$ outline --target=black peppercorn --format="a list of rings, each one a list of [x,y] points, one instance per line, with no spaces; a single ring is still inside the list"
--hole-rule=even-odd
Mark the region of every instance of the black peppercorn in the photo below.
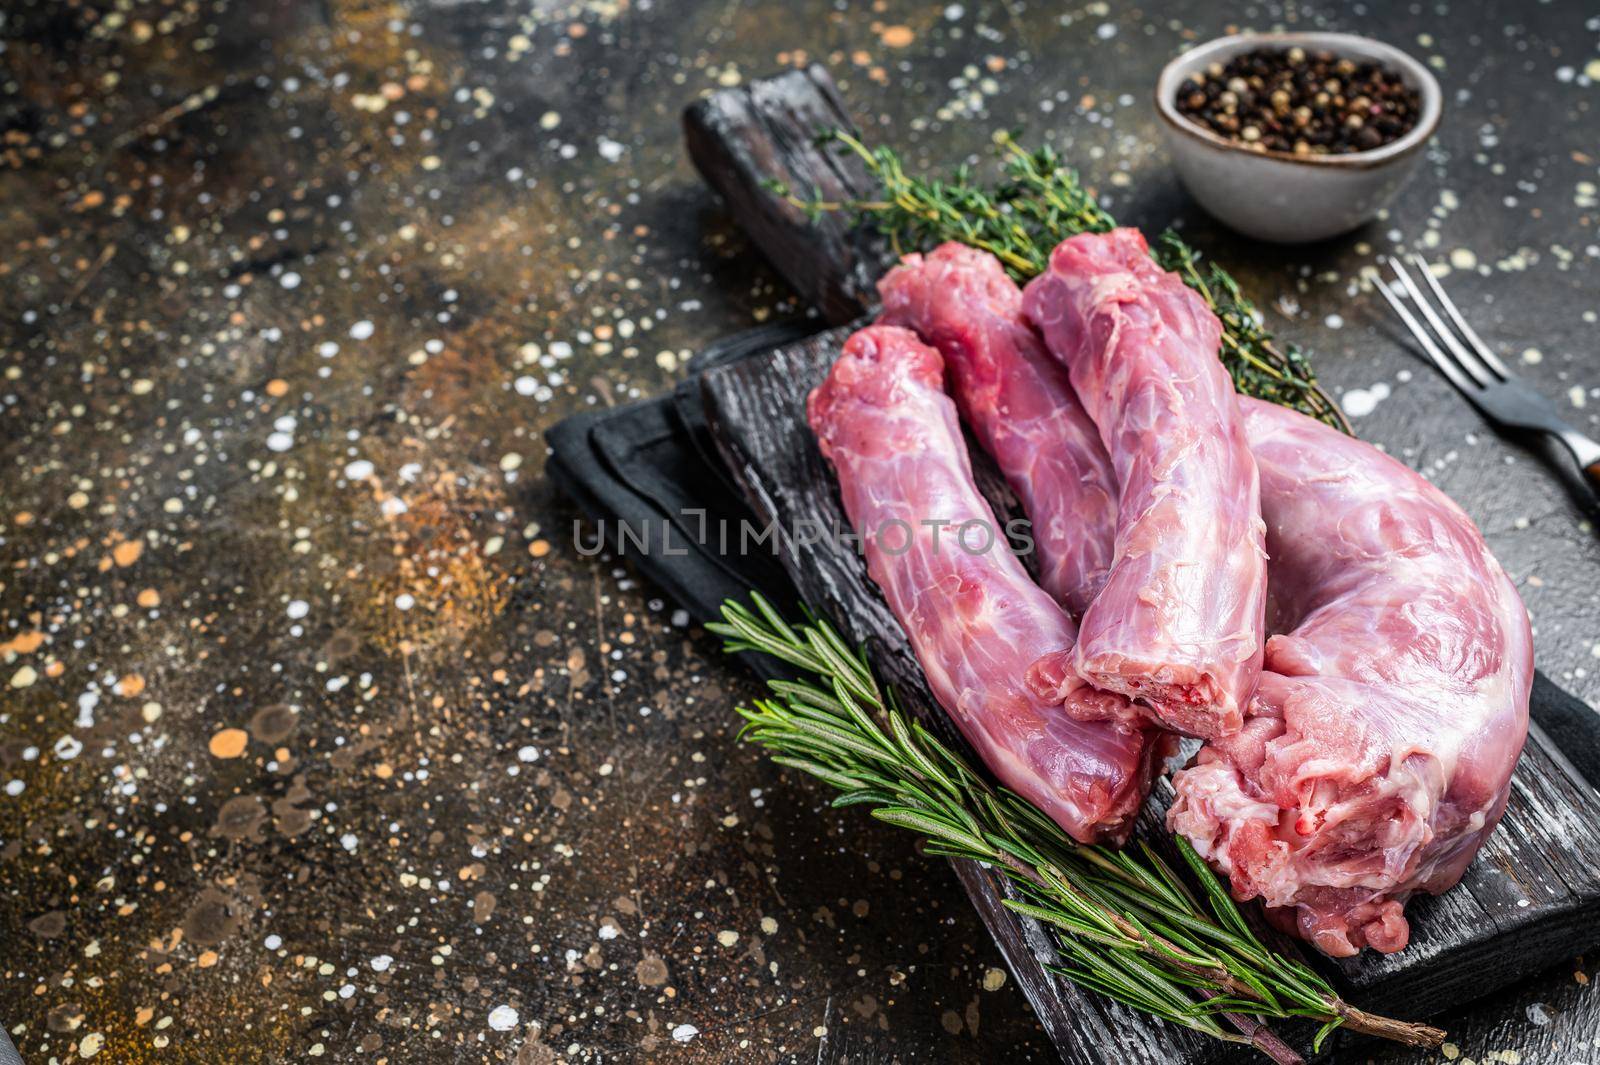
[[[1179,113],[1223,136],[1258,151],[1277,151],[1299,155],[1340,154],[1371,150],[1399,139],[1412,130],[1420,118],[1420,96],[1396,73],[1376,63],[1337,57],[1329,52],[1296,47],[1285,50],[1261,49],[1234,56],[1225,64],[1215,62],[1183,81],[1175,101]]]

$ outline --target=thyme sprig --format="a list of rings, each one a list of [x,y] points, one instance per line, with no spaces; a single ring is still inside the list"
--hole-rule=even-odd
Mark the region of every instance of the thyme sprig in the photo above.
[[[833,806],[870,806],[871,817],[918,833],[928,853],[984,863],[1020,889],[1006,907],[1040,921],[1055,933],[1062,960],[1054,972],[1136,1009],[1217,1039],[1254,1046],[1277,1062],[1302,1060],[1266,1023],[1300,1017],[1319,1023],[1314,1050],[1339,1026],[1414,1046],[1437,1047],[1446,1034],[1434,1027],[1372,1015],[1345,1003],[1325,980],[1301,962],[1270,950],[1254,933],[1219,880],[1183,837],[1172,837],[1187,880],[1145,841],[1124,850],[1078,844],[1025,799],[988,781],[969,761],[904,714],[876,680],[863,652],[851,649],[830,625],[817,619],[791,626],[763,597],[753,595],[753,609],[730,599],[722,607],[723,621],[708,625],[730,652],[753,651],[772,656],[800,671],[804,680],[769,680],[771,696],[737,708],[745,722],[740,738],[767,748],[774,762],[810,774],[838,790]]]
[[[995,137],[1003,171],[999,180],[985,185],[970,167],[961,166],[947,179],[911,176],[893,148],[869,148],[851,133],[835,130],[820,134],[821,141],[836,143],[858,156],[884,191],[879,199],[852,201],[808,200],[778,183],[771,187],[795,206],[812,213],[850,209],[883,233],[896,253],[926,249],[948,240],[990,251],[1020,283],[1044,271],[1054,245],[1077,233],[1109,231],[1117,223],[1048,146],[1029,151],[1004,132]],[[1240,393],[1292,407],[1350,434],[1351,428],[1338,407],[1318,385],[1309,362],[1295,345],[1276,342],[1254,305],[1221,266],[1202,263],[1200,254],[1170,229],[1157,239],[1151,254],[1161,267],[1176,273],[1209,304],[1223,325],[1221,358]]]

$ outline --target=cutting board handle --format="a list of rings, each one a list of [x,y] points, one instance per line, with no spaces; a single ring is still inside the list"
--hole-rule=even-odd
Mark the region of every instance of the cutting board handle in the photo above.
[[[857,320],[876,304],[875,282],[893,259],[884,241],[871,227],[859,225],[851,210],[811,213],[771,187],[775,181],[801,200],[846,203],[871,198],[878,188],[860,158],[842,147],[817,144],[818,133],[830,130],[857,132],[836,85],[826,69],[816,64],[712,94],[687,107],[683,119],[688,154],[706,181],[721,196],[736,223],[780,275],[795,289],[804,304],[816,307],[831,325]]]

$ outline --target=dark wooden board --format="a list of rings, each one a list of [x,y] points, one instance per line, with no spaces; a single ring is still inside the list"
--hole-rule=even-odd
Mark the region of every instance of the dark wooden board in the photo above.
[[[814,139],[824,130],[854,131],[855,127],[828,72],[816,64],[714,94],[691,105],[684,114],[686,145],[694,164],[777,271],[833,325],[856,320],[876,300],[874,284],[891,259],[882,239],[855,224],[847,211],[812,218],[765,185],[774,179],[804,197],[840,202],[867,197],[875,187],[860,159],[850,152],[818,150]]]
[[[1506,817],[1460,885],[1442,897],[1415,899],[1408,908],[1413,930],[1412,945],[1398,955],[1317,961],[1360,1004],[1410,1017],[1429,1016],[1497,989],[1600,941],[1600,807],[1592,787],[1536,728],[1518,770]],[[843,213],[809,218],[763,186],[775,177],[803,196],[834,199],[869,198],[875,189],[858,160],[814,143],[817,129],[854,127],[827,72],[815,66],[707,97],[684,115],[690,152],[700,170],[774,266],[835,323],[852,321],[875,303],[872,284],[887,264],[882,243]],[[707,412],[734,477],[758,513],[787,525],[798,519],[843,520],[831,477],[803,421],[804,395],[826,370],[848,330],[837,329],[753,360],[707,372],[703,381]],[[963,883],[1065,1060],[1225,1060],[1228,1048],[1137,1016],[1062,982],[1045,971],[1053,956],[1044,932],[999,906],[1004,887],[982,870],[956,865]],[[887,680],[948,739],[962,742],[931,699],[904,636],[854,554],[830,554],[826,545],[783,543],[783,562],[806,600],[864,644]],[[983,489],[1000,512],[1014,504],[990,464],[979,453],[974,464]],[[1158,841],[1165,796],[1157,793],[1147,812],[1144,834]]]
[[[1408,907],[1413,939],[1407,950],[1387,957],[1370,952],[1337,962],[1315,959],[1358,1004],[1416,1020],[1479,998],[1600,942],[1600,797],[1535,728],[1518,769],[1506,816],[1460,885],[1442,897],[1417,899]],[[826,371],[849,329],[836,329],[743,362],[706,371],[702,383],[707,414],[725,461],[757,515],[790,529],[802,522],[845,523],[833,479],[804,421],[804,398]],[[954,863],[965,888],[1065,1061],[1214,1062],[1238,1057],[1232,1049],[1137,1015],[1053,977],[1046,969],[1055,956],[1043,929],[1001,907],[1005,885],[972,863]],[[805,538],[780,540],[781,560],[806,601],[866,648],[879,673],[914,711],[953,744],[962,740],[933,701],[902,631],[868,577],[860,555]],[[1159,842],[1164,795],[1156,795],[1141,826],[1141,835]],[[1009,504],[991,496],[999,511]]]

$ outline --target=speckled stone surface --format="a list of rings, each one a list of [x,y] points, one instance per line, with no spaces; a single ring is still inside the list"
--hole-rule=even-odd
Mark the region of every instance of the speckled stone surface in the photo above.
[[[682,156],[677,114],[698,93],[810,59],[831,66],[869,133],[941,168],[979,150],[1000,126],[1056,143],[1124,219],[1153,229],[1173,220],[1238,274],[1287,336],[1304,343],[1364,434],[1428,473],[1477,517],[1533,610],[1541,665],[1580,696],[1600,698],[1600,548],[1575,496],[1526,447],[1497,438],[1399,343],[1359,272],[1392,247],[1416,248],[1451,269],[1445,281],[1487,337],[1593,432],[1599,410],[1600,20],[1585,3],[1213,5],[724,3],[38,0],[7,4],[0,26],[0,1016],[27,1060],[124,1062],[1049,1061],[1049,1049],[945,866],[735,743],[731,707],[755,687],[623,566],[575,550],[569,509],[543,479],[541,431],[567,413],[659,391],[708,338],[800,310],[733,231]],[[1433,63],[1447,93],[1442,135],[1389,218],[1350,238],[1307,250],[1268,250],[1227,237],[1187,202],[1170,174],[1146,94],[1161,64],[1183,46],[1234,27],[1373,31]],[[1582,959],[1451,1021],[1453,1058],[1588,1062],[1600,1056],[1590,963]]]

